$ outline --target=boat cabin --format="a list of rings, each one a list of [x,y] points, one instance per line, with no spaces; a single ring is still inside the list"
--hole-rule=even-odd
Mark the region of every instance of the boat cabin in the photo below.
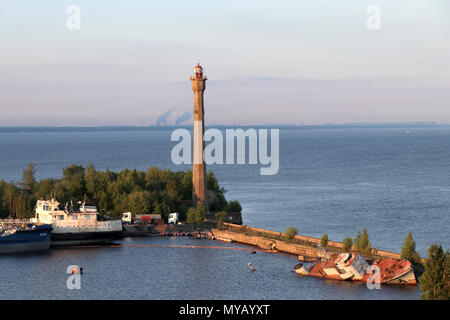
[[[70,227],[77,226],[81,223],[85,226],[96,225],[98,212],[96,206],[87,206],[83,203],[78,211],[74,212],[70,212],[65,210],[60,209],[60,203],[54,199],[50,200],[38,200],[36,206],[35,221],[40,223],[47,224],[54,224],[54,223],[58,226],[63,226]]]

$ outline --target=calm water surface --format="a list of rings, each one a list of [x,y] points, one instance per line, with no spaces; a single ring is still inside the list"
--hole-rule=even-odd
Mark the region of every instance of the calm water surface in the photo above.
[[[365,284],[325,280],[297,276],[295,272],[291,271],[297,262],[294,256],[261,252],[252,255],[249,251],[195,248],[153,248],[145,247],[99,248],[86,248],[55,249],[43,254],[23,254],[0,257],[0,280],[1,286],[0,299],[417,299],[419,292],[415,287],[382,286],[381,290],[368,290]],[[251,248],[243,245],[232,245],[215,241],[173,237],[171,238],[126,238],[120,243],[128,245],[153,245],[157,244],[170,245],[194,245]],[[68,290],[66,286],[67,279],[70,275],[65,273],[69,265],[78,265],[83,267],[80,290]],[[257,269],[253,272],[246,266],[249,262]]]
[[[424,256],[431,243],[441,243],[445,249],[450,247],[450,129],[446,128],[398,129],[280,129],[280,171],[275,176],[259,176],[259,165],[234,165],[210,166],[228,192],[227,199],[237,199],[242,203],[244,224],[283,231],[289,226],[296,226],[300,234],[318,237],[327,232],[330,239],[340,241],[346,236],[354,237],[358,229],[367,228],[373,247],[400,252],[402,243],[408,232],[412,232],[420,254]],[[370,291],[362,284],[324,281],[312,278],[299,278],[290,271],[296,263],[293,257],[260,253],[250,256],[246,251],[194,249],[118,248],[52,250],[49,254],[0,258],[1,288],[3,297],[56,298],[203,298],[238,299],[242,298],[319,299],[323,298],[364,299],[410,299],[419,297],[417,288],[401,288],[391,287]],[[92,162],[98,170],[132,168],[143,170],[155,166],[185,171],[189,166],[176,166],[171,163],[170,152],[175,143],[170,141],[171,129],[160,130],[119,130],[90,132],[82,131],[0,132],[0,179],[20,181],[23,168],[31,161],[36,165],[38,178],[62,177],[62,168],[73,163],[85,165]],[[65,287],[65,268],[71,264],[80,264],[87,270],[83,278],[83,289],[79,292],[68,291]],[[198,240],[147,238],[127,241],[151,243],[181,243]],[[258,270],[249,274],[247,264],[250,260]]]

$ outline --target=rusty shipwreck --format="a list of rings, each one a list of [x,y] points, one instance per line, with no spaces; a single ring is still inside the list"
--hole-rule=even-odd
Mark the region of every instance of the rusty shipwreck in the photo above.
[[[375,259],[370,265],[361,254],[357,252],[351,253],[334,253],[315,262],[302,262],[295,266],[294,270],[300,275],[336,280],[345,280],[366,282],[372,274],[373,270],[379,270],[380,282],[382,284],[416,285],[417,283],[412,264],[408,260],[391,258],[383,259]]]

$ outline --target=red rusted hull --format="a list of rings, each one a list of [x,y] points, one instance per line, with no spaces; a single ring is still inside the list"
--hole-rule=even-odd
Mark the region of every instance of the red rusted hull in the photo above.
[[[297,274],[325,279],[345,281],[346,280],[362,282],[367,282],[372,273],[365,273],[369,266],[362,256],[357,253],[350,254],[333,254],[326,262],[318,262],[314,264],[299,264],[295,269]],[[377,266],[380,271],[380,284],[411,285],[416,285],[417,283],[412,265],[408,260],[398,259],[378,259],[373,262],[372,266]]]

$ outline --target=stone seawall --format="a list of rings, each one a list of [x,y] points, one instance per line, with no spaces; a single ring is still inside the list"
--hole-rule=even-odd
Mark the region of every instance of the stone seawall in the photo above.
[[[232,240],[241,243],[256,246],[262,249],[269,250],[271,245],[275,245],[277,251],[296,255],[300,255],[310,257],[318,257],[325,256],[325,250],[318,248],[313,248],[309,246],[297,244],[287,243],[286,242],[274,239],[270,239],[260,236],[248,235],[241,233],[225,230],[212,229],[212,232],[217,240]]]
[[[252,233],[266,235],[269,237],[284,237],[285,233],[278,232],[274,231],[251,227],[227,223],[224,223],[224,225],[228,230],[237,232],[242,233],[246,231]],[[260,238],[271,241],[276,241],[280,242],[280,248],[285,248],[291,253],[296,254],[294,250],[302,250],[294,248],[298,246],[302,248],[309,248],[310,252],[314,251],[320,251],[324,249],[318,248],[312,248],[306,245],[292,244],[286,244],[284,241],[268,239],[261,236],[254,236]],[[318,246],[320,243],[320,239],[311,237],[296,235],[293,239],[303,242],[307,242]],[[400,259],[400,254],[392,252],[380,250],[377,250],[377,255],[382,257]],[[333,241],[328,241],[328,247],[339,249],[343,247],[342,243]],[[318,255],[303,254],[299,252],[299,255],[305,255],[313,257]],[[252,236],[245,235],[248,237],[254,237]],[[288,252],[283,250],[279,249],[281,251]]]

